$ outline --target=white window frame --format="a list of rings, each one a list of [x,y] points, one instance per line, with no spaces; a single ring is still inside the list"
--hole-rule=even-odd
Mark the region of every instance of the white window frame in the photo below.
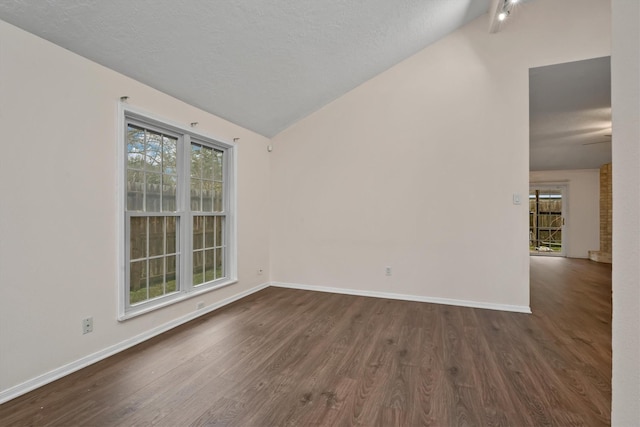
[[[123,321],[232,284],[237,283],[237,144],[198,132],[192,128],[175,123],[120,101],[118,109],[117,168],[118,172],[117,185],[118,265],[118,320]],[[128,121],[178,137],[178,166],[177,211],[173,213],[153,212],[141,212],[142,216],[175,216],[179,219],[178,251],[180,255],[177,269],[178,291],[133,305],[129,304],[129,281],[128,277],[130,244],[127,224],[132,213],[127,212],[127,142],[126,137]],[[193,225],[193,217],[202,213],[190,209],[190,162],[191,142],[224,151],[223,184],[223,213],[225,218],[224,239],[225,237],[224,264],[225,277],[196,286],[192,285]]]

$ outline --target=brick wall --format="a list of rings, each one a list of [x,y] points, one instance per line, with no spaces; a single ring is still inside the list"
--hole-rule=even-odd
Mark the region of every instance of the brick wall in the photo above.
[[[594,261],[612,263],[612,185],[612,164],[609,163],[601,166],[600,171],[600,195],[599,199],[600,213],[600,248],[596,251],[589,251],[589,258]]]
[[[612,248],[612,164],[608,163],[600,167],[600,224],[600,251],[606,253],[611,254]]]

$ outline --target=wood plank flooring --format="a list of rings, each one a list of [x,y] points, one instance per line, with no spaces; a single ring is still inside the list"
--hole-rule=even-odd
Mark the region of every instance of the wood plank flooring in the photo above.
[[[421,303],[274,288],[269,288],[0,406],[0,426],[116,426],[151,425],[172,426],[287,426],[345,425],[414,426],[597,426],[610,425],[611,377],[611,266],[577,259],[531,257],[531,315]]]

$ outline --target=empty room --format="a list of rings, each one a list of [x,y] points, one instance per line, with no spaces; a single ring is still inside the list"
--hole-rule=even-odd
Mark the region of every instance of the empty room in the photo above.
[[[629,0],[552,0],[268,1],[0,1],[0,183],[0,426],[264,425],[506,425],[640,425],[640,3]],[[593,64],[608,71],[607,105],[582,108],[579,122],[565,119],[570,96],[538,85],[545,72],[567,64]],[[605,186],[596,168],[574,153],[559,167],[560,155],[550,155],[538,169],[538,152],[566,140],[548,136],[567,135],[584,150],[608,149]],[[597,90],[582,71],[571,71],[585,96]],[[536,99],[548,92],[547,104]]]

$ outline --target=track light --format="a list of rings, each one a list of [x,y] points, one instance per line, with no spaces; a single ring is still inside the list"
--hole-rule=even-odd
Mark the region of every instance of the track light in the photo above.
[[[512,7],[519,1],[517,0],[503,0],[501,1],[502,5],[498,10],[499,12],[497,16],[498,21],[504,21],[510,14]]]
[[[495,11],[493,16],[490,20],[489,33],[495,33],[500,31],[501,24],[507,20],[508,20],[514,10],[519,7],[519,4],[523,2],[519,0],[498,0]]]

